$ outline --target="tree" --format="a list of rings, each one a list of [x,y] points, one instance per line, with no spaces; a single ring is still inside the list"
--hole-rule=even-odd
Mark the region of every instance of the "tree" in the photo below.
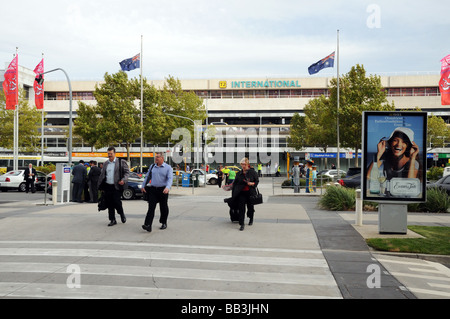
[[[127,157],[130,162],[130,146],[140,135],[141,129],[139,108],[135,104],[135,98],[133,89],[125,72],[121,71],[111,75],[106,73],[104,78],[106,82],[95,88],[94,94],[97,104],[94,111],[99,115],[97,124],[98,140],[96,145],[125,144],[127,151]]]
[[[448,138],[450,137],[450,133],[448,128],[443,118],[434,115],[430,115],[432,116],[428,116],[427,123],[427,142],[428,150],[435,148],[442,148],[446,146],[448,142]]]
[[[301,150],[306,145],[306,136],[305,121],[305,117],[298,114],[299,113],[294,113],[293,117],[291,118],[290,127],[290,134],[288,138],[288,146],[293,148],[297,150]]]
[[[19,89],[19,103],[18,107],[19,113],[19,131],[18,138],[19,152],[28,152],[35,153],[40,152],[41,144],[41,135],[39,131],[41,127],[41,111],[39,111],[34,107],[29,105],[28,101],[25,96],[25,92],[23,89]],[[0,90],[0,105],[2,106],[0,110],[0,147],[13,150],[14,146],[14,110],[5,110],[5,99],[3,90]]]
[[[73,133],[78,136],[82,138],[84,142],[85,142],[91,146],[91,152],[95,148],[100,148],[105,145],[100,144],[99,135],[100,133],[98,127],[99,119],[97,115],[97,110],[95,106],[88,105],[83,102],[79,101],[78,104],[77,117],[74,121]]]
[[[366,71],[362,65],[357,64],[351,68],[350,72],[340,78],[339,95],[340,104],[339,113],[339,132],[340,143],[342,147],[353,148],[358,155],[358,151],[362,146],[361,136],[362,128],[362,115],[363,111],[391,111],[395,110],[394,104],[389,104],[386,97],[386,93],[381,83],[380,77],[375,75],[366,76]],[[333,110],[334,118],[336,122],[337,106],[337,78],[332,78],[330,86],[330,95],[329,100]],[[355,166],[358,166],[358,156],[355,156]]]

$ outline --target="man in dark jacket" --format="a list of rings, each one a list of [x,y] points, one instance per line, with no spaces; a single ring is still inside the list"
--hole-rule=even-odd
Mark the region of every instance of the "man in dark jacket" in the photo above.
[[[87,169],[84,165],[84,161],[80,160],[78,165],[75,165],[72,170],[73,179],[72,180],[73,185],[72,194],[72,201],[75,202],[82,202],[81,200],[81,196],[84,188],[84,184],[86,180],[87,173]]]
[[[98,183],[99,177],[101,173],[101,169],[97,166],[97,162],[93,160],[90,161],[90,167],[91,165],[88,175],[88,181],[90,197],[90,202],[93,203],[97,203],[98,201]]]
[[[28,168],[25,169],[24,174],[24,178],[26,186],[26,193],[30,192],[29,191],[30,185],[31,187],[31,192],[34,193],[35,193],[35,185],[36,173],[37,175],[35,168],[33,168],[31,162],[28,167]]]
[[[232,193],[232,203],[239,208],[239,218],[240,230],[243,231],[244,229],[245,211],[245,207],[247,204],[247,217],[249,217],[249,225],[253,225],[254,209],[254,205],[250,203],[250,197],[257,194],[256,188],[259,182],[258,174],[249,164],[248,158],[243,158],[240,162],[242,169],[237,173],[233,184]]]

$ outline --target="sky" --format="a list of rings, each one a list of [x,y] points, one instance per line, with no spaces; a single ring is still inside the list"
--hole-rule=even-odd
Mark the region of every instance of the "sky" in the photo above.
[[[299,0],[191,0],[187,1],[135,0],[131,1],[103,0],[90,1],[80,0],[4,1],[1,6],[0,31],[0,69],[6,68],[18,46],[19,65],[33,70],[44,54],[45,70],[63,68],[72,80],[102,80],[106,72],[115,73],[120,70],[119,62],[140,52],[142,34],[143,52],[142,70],[145,78],[159,80],[172,76],[182,80],[191,79],[284,78],[309,77],[307,67],[337,50],[337,34],[339,29],[339,74],[346,74],[355,64],[362,64],[368,73],[383,75],[408,74],[439,74],[441,59],[450,53],[448,7],[443,1],[403,0],[334,0],[313,1]],[[324,69],[312,77],[337,76],[336,62],[334,68]],[[47,80],[66,80],[61,71],[45,75]],[[129,77],[139,77],[140,70],[128,71]]]

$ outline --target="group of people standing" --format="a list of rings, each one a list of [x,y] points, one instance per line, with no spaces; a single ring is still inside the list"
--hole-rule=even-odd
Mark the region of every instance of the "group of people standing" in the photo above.
[[[101,170],[97,165],[97,161],[91,160],[88,167],[83,160],[80,160],[78,164],[73,167],[72,172],[73,177],[72,181],[73,185],[72,192],[72,202],[83,202],[82,196],[84,192],[84,202],[98,203],[98,181],[100,176]]]
[[[306,160],[306,164],[304,166],[300,164],[298,159],[294,159],[294,164],[291,170],[292,183],[294,187],[294,193],[300,193],[300,177],[305,176],[306,180],[306,184],[305,191],[306,193],[310,193],[315,192],[316,188],[317,174],[316,167],[313,167],[314,161],[310,159]]]

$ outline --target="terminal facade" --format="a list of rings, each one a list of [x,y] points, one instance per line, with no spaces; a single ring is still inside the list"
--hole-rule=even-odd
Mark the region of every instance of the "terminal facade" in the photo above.
[[[214,125],[219,133],[233,134],[236,138],[230,143],[225,143],[203,149],[201,159],[203,164],[207,163],[214,168],[220,164],[227,165],[239,164],[240,156],[249,156],[254,163],[270,160],[272,169],[279,163],[283,173],[287,171],[288,160],[286,155],[295,156],[302,160],[306,157],[312,158],[319,170],[336,163],[337,148],[330,147],[325,154],[322,149],[310,146],[298,151],[287,146],[287,140],[291,118],[296,113],[302,114],[305,106],[311,99],[324,95],[328,97],[331,77],[310,76],[299,78],[249,78],[207,79],[180,79],[183,90],[195,92],[203,101],[208,116],[206,125]],[[446,123],[450,123],[450,107],[442,106],[438,85],[440,78],[438,73],[425,75],[403,75],[381,76],[381,82],[387,93],[388,102],[394,102],[396,109],[401,110],[419,108],[431,114],[442,117]],[[69,89],[67,81],[45,81],[44,110],[46,114],[46,122],[44,130],[45,156],[47,162],[52,157],[67,156],[67,142],[66,133],[69,122]],[[95,89],[103,81],[72,81],[73,119],[77,117],[78,100],[91,105],[96,103],[93,93]],[[73,144],[73,159],[81,158],[92,159],[105,157],[106,148],[95,150],[74,137]],[[19,82],[23,85],[31,105],[34,105],[33,81],[35,76],[33,71],[19,66]],[[169,163],[175,145],[152,145],[144,142],[144,165],[152,162],[152,152],[161,151],[167,154]],[[450,148],[434,148],[431,144],[427,151],[430,165],[446,163],[450,157]],[[340,148],[340,168],[345,170],[354,165],[354,151]],[[136,140],[131,149],[133,166],[139,165],[140,157],[140,140]],[[162,88],[165,80],[147,80],[157,88]],[[191,168],[196,166],[196,155],[191,155]],[[12,153],[12,150],[0,150],[2,154]],[[118,146],[118,152],[126,152],[124,147]],[[228,156],[216,157],[218,151]],[[0,81],[4,71],[0,70]],[[248,136],[241,139],[239,134]],[[277,137],[276,141],[270,137]]]

